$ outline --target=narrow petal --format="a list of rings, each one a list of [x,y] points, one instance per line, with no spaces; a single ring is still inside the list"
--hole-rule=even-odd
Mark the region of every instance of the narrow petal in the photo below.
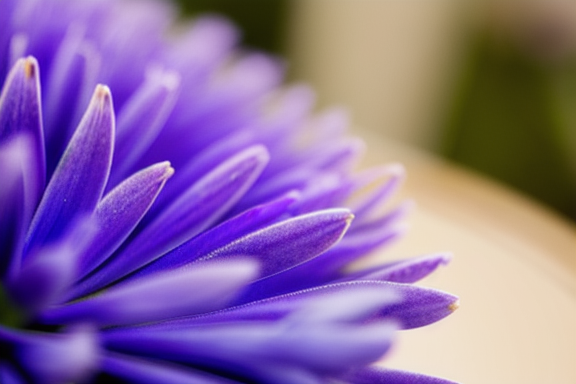
[[[173,107],[178,94],[180,79],[176,73],[154,70],[148,73],[145,81],[134,93],[118,114],[117,134],[114,158],[110,183],[113,187],[122,180],[125,174],[131,170],[134,165],[156,138]],[[135,136],[139,139],[134,140]]]
[[[103,198],[96,208],[94,215],[99,227],[98,233],[94,238],[91,245],[82,255],[78,268],[78,278],[82,278],[109,257],[128,236],[152,204],[168,178],[172,175],[174,171],[169,162],[163,162],[149,167],[135,174],[119,185]]]
[[[208,263],[191,268],[157,274],[132,282],[117,285],[97,296],[81,301],[47,310],[41,316],[44,322],[52,324],[87,321],[98,326],[108,326],[145,323],[207,312],[222,308],[236,295],[238,290],[248,281],[255,278],[257,266],[249,260],[238,260],[225,263]]]
[[[273,201],[254,207],[235,217],[230,219],[192,239],[138,271],[132,276],[137,277],[163,270],[178,268],[214,251],[222,244],[229,244],[276,221],[285,215],[288,208],[297,200],[299,195],[293,191]]]
[[[18,135],[0,146],[0,167],[2,180],[0,187],[0,277],[10,276],[18,272],[21,262],[21,252],[23,245],[25,233],[28,223],[33,213],[27,210],[24,201],[24,183],[27,160],[33,149],[27,135]]]
[[[376,282],[355,282],[351,283],[340,283],[316,287],[228,308],[221,311],[195,317],[160,323],[150,327],[161,329],[167,328],[184,329],[195,324],[208,323],[255,321],[265,320],[270,321],[278,320],[289,316],[304,317],[307,322],[316,322],[329,319],[333,322],[352,321],[363,321],[375,314],[380,313],[381,309],[401,301],[401,296],[390,286]],[[340,306],[326,311],[325,303],[334,303],[337,302],[346,303],[350,306]],[[350,313],[345,313],[347,308],[350,308]]]
[[[353,371],[345,377],[347,383],[354,384],[457,384],[456,382],[412,372],[408,372],[404,371],[387,369],[376,367],[369,367]]]
[[[81,382],[90,376],[97,367],[99,350],[99,342],[95,333],[91,328],[82,326],[70,329],[65,333],[53,334],[34,332],[22,332],[13,330],[0,326],[0,340],[12,347],[18,365],[22,367],[34,382],[52,384],[71,382]]]
[[[244,292],[238,302],[247,302],[261,299],[332,282],[341,279],[344,275],[346,266],[380,246],[390,242],[402,235],[403,231],[402,227],[385,229],[366,233],[347,234],[340,242],[317,257],[309,260],[293,268],[257,281],[250,284]]]
[[[40,97],[39,70],[37,61],[32,57],[18,60],[8,75],[0,96],[0,145],[16,135],[25,135],[29,138],[31,147],[25,168],[24,178],[25,188],[24,193],[26,206],[28,211],[33,211],[37,205],[45,185],[46,173],[46,166],[43,130],[41,118],[42,115]]]
[[[48,159],[48,171],[51,175],[69,139],[73,134],[73,130],[82,117],[83,110],[89,101],[91,93],[96,85],[96,78],[100,65],[101,59],[96,49],[85,40],[85,27],[79,23],[72,23],[68,27],[64,37],[55,53],[54,62],[51,66],[48,74],[44,100],[46,101],[44,117],[46,125],[46,139]]]
[[[102,358],[102,371],[112,376],[132,383],[145,384],[171,383],[186,384],[232,384],[239,383],[228,379],[174,364],[146,359],[141,359],[126,355],[115,353],[106,353]]]
[[[385,292],[392,291],[401,298],[398,302],[385,302],[372,318],[374,321],[378,320],[391,319],[397,321],[401,329],[415,328],[427,325],[446,317],[458,308],[458,298],[442,291],[405,284],[392,283],[379,281],[366,281],[342,282],[316,287],[245,304],[212,314],[181,320],[169,326],[181,326],[202,322],[211,322],[267,319],[276,319],[284,317],[292,313],[306,301],[327,295],[329,296],[341,291],[356,290],[368,287],[378,288]]]
[[[102,195],[108,176],[112,157],[114,126],[114,115],[110,91],[107,87],[99,85],[96,89],[90,104],[85,114],[69,144],[48,185],[33,220],[26,244],[27,250],[40,246],[56,238],[66,230],[66,226],[76,217],[93,211]]]
[[[103,336],[106,347],[123,352],[137,353],[153,357],[160,357],[178,362],[193,364],[205,364],[214,368],[227,369],[230,363],[254,366],[270,362],[292,365],[327,374],[345,371],[351,367],[360,366],[376,361],[388,350],[396,329],[393,324],[375,323],[359,325],[320,323],[298,325],[288,322],[260,322],[229,324],[213,324],[185,329],[154,331],[130,330],[124,329],[107,331]]]
[[[320,254],[341,239],[353,218],[352,214],[347,209],[330,209],[292,218],[251,233],[220,248],[199,259],[198,262],[217,259],[221,260],[241,255],[253,257],[261,263],[261,276],[264,277],[275,274],[295,266]]]
[[[435,271],[439,266],[448,264],[452,257],[448,254],[439,254],[437,255],[428,255],[392,263],[351,274],[345,277],[346,279],[361,280],[380,280],[399,283],[415,283]]]
[[[124,247],[119,250],[96,274],[91,276],[79,287],[79,291],[86,292],[84,287],[91,289],[98,289],[130,273],[156,259],[163,254],[180,245],[207,228],[225,213],[250,187],[263,169],[269,158],[268,154],[265,148],[261,146],[255,146],[245,150],[227,161],[193,185],[186,191],[168,208],[162,212],[160,216],[144,227],[141,232]]]

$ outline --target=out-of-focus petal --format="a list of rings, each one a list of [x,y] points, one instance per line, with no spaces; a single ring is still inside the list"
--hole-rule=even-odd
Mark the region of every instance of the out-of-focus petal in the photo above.
[[[111,186],[116,186],[130,170],[157,137],[174,105],[178,94],[180,83],[180,76],[174,72],[151,69],[146,77],[146,81],[137,89],[118,114],[116,139],[113,164],[110,181]]]
[[[90,327],[79,326],[64,333],[53,334],[34,332],[25,332],[17,331],[0,326],[0,340],[13,348],[17,364],[22,367],[34,382],[50,384],[59,384],[69,382],[81,382],[91,375],[98,365],[99,345],[98,337]]]
[[[347,383],[352,384],[456,384],[455,382],[448,380],[412,372],[408,372],[404,371],[387,369],[375,367],[369,367],[359,370],[355,370],[346,376]]]
[[[25,379],[20,376],[17,372],[15,368],[7,361],[0,362],[0,383],[5,384],[26,384]]]
[[[434,272],[439,266],[448,264],[451,259],[449,254],[432,254],[395,262],[355,273],[346,276],[345,279],[362,280],[380,280],[401,283],[414,283]]]
[[[153,275],[128,283],[116,285],[96,296],[77,302],[49,309],[41,315],[43,321],[49,324],[57,324],[87,321],[98,326],[108,326],[145,323],[217,310],[225,306],[247,282],[256,277],[257,267],[254,262],[245,259],[227,262],[203,264],[190,268]]]
[[[59,163],[48,185],[35,215],[29,232],[25,251],[29,251],[59,237],[66,229],[66,224],[70,223],[80,215],[89,213],[93,211],[102,195],[108,177],[112,155],[114,128],[114,115],[110,91],[107,87],[99,85],[96,89],[90,104]]]
[[[173,383],[184,384],[234,384],[238,382],[196,370],[191,368],[148,359],[141,359],[117,353],[106,353],[102,358],[102,371],[110,375],[132,383],[145,384]]]
[[[79,218],[74,224],[68,233],[60,240],[53,244],[35,250],[23,261],[21,269],[8,282],[7,286],[13,299],[26,314],[30,316],[50,305],[58,303],[66,291],[76,279],[76,274],[79,255],[83,253],[94,233],[95,229],[92,222],[89,218]]]
[[[103,334],[104,344],[109,348],[123,352],[137,353],[153,357],[159,357],[178,362],[211,366],[215,368],[225,368],[230,364],[240,364],[248,367],[271,362],[291,364],[318,372],[333,373],[343,372],[352,367],[364,365],[381,357],[389,348],[395,328],[394,324],[374,323],[361,325],[320,323],[304,324],[295,324],[287,322],[259,322],[204,325],[200,327],[190,327],[186,329],[167,329],[156,331],[148,329],[123,329],[111,330]]]

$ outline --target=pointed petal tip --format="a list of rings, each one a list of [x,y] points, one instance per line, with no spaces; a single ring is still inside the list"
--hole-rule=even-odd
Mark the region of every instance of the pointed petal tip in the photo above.
[[[449,304],[448,308],[452,313],[456,311],[460,306],[460,301],[457,297],[453,302]]]
[[[96,104],[100,109],[104,109],[107,105],[111,103],[111,99],[112,97],[110,89],[107,85],[98,84],[95,89],[93,98],[93,102],[98,104]]]
[[[32,56],[29,56],[21,60],[23,60],[23,67],[26,80],[27,79],[31,79],[35,78],[38,72],[38,63],[36,59]]]

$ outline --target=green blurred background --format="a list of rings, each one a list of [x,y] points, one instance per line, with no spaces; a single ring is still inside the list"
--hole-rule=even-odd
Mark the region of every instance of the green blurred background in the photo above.
[[[458,45],[447,69],[439,78],[447,79],[441,87],[442,103],[436,102],[435,113],[430,114],[422,128],[433,140],[406,139],[399,135],[399,140],[435,153],[502,182],[544,203],[566,218],[576,219],[576,8],[570,2],[548,1],[519,2],[512,0],[485,0],[468,7],[458,5],[456,1],[439,1],[451,16],[443,18],[441,22],[457,25]],[[323,97],[322,85],[316,86],[314,76],[306,76],[306,69],[298,70],[305,60],[298,58],[298,42],[306,41],[306,33],[302,38],[300,18],[312,18],[301,10],[311,3],[294,0],[200,0],[181,2],[183,12],[190,17],[206,12],[216,12],[226,15],[236,23],[243,32],[243,44],[287,57],[296,66],[290,69],[289,77],[310,82],[319,89],[320,101],[332,102],[329,97]],[[362,7],[376,9],[378,1],[362,0],[314,0],[319,26],[331,11],[347,2],[355,11]],[[405,14],[407,24],[417,12],[425,19],[424,9],[415,7]],[[308,25],[307,36],[323,33],[313,20]],[[335,38],[337,25],[324,30],[325,39]],[[354,115],[360,124],[378,125],[359,115]],[[376,28],[368,22],[359,21],[354,28]],[[362,44],[378,44],[379,35],[366,40]],[[319,44],[309,52],[321,52],[325,47]],[[322,64],[328,69],[331,63],[329,56]],[[342,47],[355,43],[343,39]],[[388,0],[401,6],[401,0]],[[381,18],[385,24],[385,9]]]

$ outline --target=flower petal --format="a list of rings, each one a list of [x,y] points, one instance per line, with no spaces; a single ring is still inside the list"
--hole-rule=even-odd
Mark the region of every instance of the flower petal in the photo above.
[[[132,276],[137,277],[163,270],[178,268],[183,266],[195,260],[199,257],[213,252],[219,245],[231,243],[263,227],[276,221],[285,215],[287,208],[297,200],[299,195],[293,191],[271,202],[254,207],[235,217],[211,229],[192,239],[138,271]]]
[[[67,225],[80,215],[92,212],[100,199],[109,174],[113,146],[114,116],[110,91],[107,87],[99,85],[96,89],[90,104],[84,116],[70,142],[48,185],[35,215],[27,238],[26,251],[33,249],[59,237],[66,229]]]
[[[435,377],[428,376],[417,373],[373,367],[369,367],[353,371],[345,377],[347,383],[354,384],[435,384],[456,384],[455,382]]]
[[[217,168],[193,185],[156,218],[150,223],[144,223],[143,229],[125,246],[117,251],[95,274],[89,277],[79,286],[77,292],[87,293],[91,290],[98,289],[130,273],[152,261],[196,235],[220,218],[250,187],[263,169],[269,158],[266,149],[261,146],[255,146],[247,149],[226,161]]]
[[[101,327],[105,326],[135,324],[163,320],[181,316],[197,314],[220,309],[230,301],[247,281],[255,278],[257,266],[249,260],[237,260],[223,263],[207,263],[191,268],[151,275],[133,282],[116,285],[97,296],[73,303],[46,310],[41,316],[44,322],[52,324],[86,321]]]
[[[102,371],[114,377],[120,378],[130,383],[147,384],[169,383],[188,384],[233,384],[238,382],[226,379],[220,376],[216,376],[187,367],[146,359],[141,359],[121,354],[108,352],[102,358]]]
[[[168,178],[170,178],[174,171],[169,162],[164,162],[149,167],[135,174],[120,184],[102,199],[96,208],[94,215],[99,227],[98,233],[94,238],[90,247],[82,254],[78,268],[78,278],[82,278],[107,259],[128,236],[152,204]]]
[[[0,325],[0,340],[13,348],[17,363],[21,366],[34,382],[53,384],[68,382],[80,382],[90,376],[97,367],[99,350],[99,342],[95,333],[90,327],[80,326],[69,330],[65,333],[53,334],[34,332],[22,332],[9,329]]]
[[[46,182],[46,166],[43,131],[41,117],[42,115],[40,97],[39,70],[37,61],[32,56],[18,60],[8,75],[0,96],[0,143],[4,143],[15,135],[20,135],[24,134],[29,137],[31,147],[25,168],[25,172],[23,173],[25,186],[24,193],[27,211],[32,212],[36,207],[40,198]]]
[[[280,222],[251,233],[219,248],[200,258],[197,262],[216,259],[220,260],[242,255],[253,257],[261,263],[261,277],[269,276],[293,267],[320,254],[341,239],[353,218],[349,210],[336,208],[303,215]]]
[[[405,284],[365,280],[361,281],[344,282],[315,287],[237,306],[222,311],[193,318],[185,319],[169,325],[183,327],[189,324],[204,322],[239,321],[244,320],[276,319],[288,316],[303,305],[302,303],[314,298],[333,295],[341,291],[365,289],[369,287],[380,289],[384,292],[393,291],[401,298],[398,302],[385,301],[376,314],[371,317],[372,320],[391,319],[397,321],[401,329],[406,329],[420,327],[438,321],[455,311],[458,307],[458,298],[442,291]]]
[[[403,260],[351,274],[346,276],[345,279],[362,280],[380,280],[401,283],[414,283],[430,274],[440,266],[448,264],[451,259],[450,254],[436,254],[434,255],[429,255]]]
[[[69,232],[60,240],[53,244],[35,250],[23,261],[21,269],[11,280],[7,281],[9,290],[13,299],[27,315],[34,315],[38,311],[58,302],[62,296],[75,280],[77,267],[78,257],[86,248],[95,231],[92,221],[88,218],[82,218],[76,221]]]
[[[328,323],[294,324],[289,321],[283,322],[262,322],[219,324],[206,324],[185,329],[167,329],[153,331],[149,329],[113,329],[104,333],[103,337],[106,347],[115,350],[162,358],[178,362],[190,364],[206,365],[212,368],[229,369],[229,364],[237,364],[248,367],[271,363],[293,365],[323,373],[336,373],[377,360],[387,351],[397,328],[391,323],[351,324],[332,324]]]
[[[116,186],[130,170],[152,143],[159,133],[174,105],[179,91],[180,78],[176,73],[166,71],[150,70],[143,84],[137,89],[118,114],[116,144],[110,182],[111,186]]]

